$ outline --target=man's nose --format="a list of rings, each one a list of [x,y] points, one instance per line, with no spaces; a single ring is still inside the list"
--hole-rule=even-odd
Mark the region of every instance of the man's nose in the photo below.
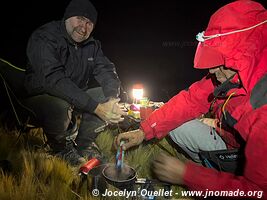
[[[85,23],[81,25],[81,29],[84,34],[86,32],[88,28],[87,29],[87,24]]]

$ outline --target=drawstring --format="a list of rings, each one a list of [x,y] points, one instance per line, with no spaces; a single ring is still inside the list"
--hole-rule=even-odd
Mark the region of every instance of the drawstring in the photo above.
[[[210,127],[210,134],[212,137],[214,129],[213,127]],[[217,140],[215,132],[213,138],[214,136],[214,140]]]
[[[230,99],[235,93],[234,91],[233,93],[231,93],[224,103],[222,107],[222,112],[225,119],[226,119],[225,109],[226,105]]]
[[[222,118],[223,116],[225,120],[226,118],[226,113],[225,108],[230,99],[234,94],[235,96],[235,92],[232,92],[225,101],[222,106],[222,117],[221,115],[220,120],[216,119],[215,118],[216,122],[216,125],[219,120],[219,133],[221,136],[222,128]],[[210,133],[211,137],[213,135],[214,139],[215,140],[217,139],[216,136],[215,132],[214,135],[213,133],[213,129],[215,128],[211,127],[210,128]],[[211,112],[212,109],[214,104],[217,99],[218,98],[214,98],[211,104],[209,111]]]
[[[219,124],[219,134],[222,135],[221,132],[222,134],[222,120],[223,116],[225,120],[227,117],[226,118],[226,113],[225,108],[230,99],[234,94],[235,96],[235,92],[232,92],[228,97],[223,104],[221,111],[222,109],[222,116],[220,117]]]

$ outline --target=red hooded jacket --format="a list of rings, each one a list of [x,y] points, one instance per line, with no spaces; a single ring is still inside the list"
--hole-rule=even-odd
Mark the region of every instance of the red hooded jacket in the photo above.
[[[186,171],[183,179],[185,184],[190,190],[213,191],[235,191],[237,190],[246,192],[251,191],[263,191],[265,199],[267,196],[267,159],[265,155],[267,154],[267,22],[249,30],[212,38],[199,44],[195,57],[194,68],[210,68],[223,65],[238,72],[233,81],[240,79],[243,87],[230,89],[227,93],[225,98],[217,100],[214,106],[215,115],[217,119],[221,120],[223,115],[226,119],[224,123],[228,123],[231,129],[218,131],[229,147],[238,147],[235,134],[239,134],[245,142],[245,154],[246,162],[244,168],[244,172],[242,176],[236,176],[232,174],[218,171],[200,166],[192,162],[186,163]],[[213,94],[215,87],[216,87],[208,76],[201,80],[192,84],[188,90],[183,90],[171,99],[162,107],[151,114],[149,118],[141,123],[141,127],[145,134],[147,140],[151,139],[155,137],[160,139],[167,135],[169,132],[187,121],[194,119],[209,110],[211,102],[209,97]],[[242,29],[256,25],[267,20],[267,11],[262,5],[253,1],[243,0],[239,0],[224,6],[214,13],[210,19],[208,26],[204,34],[206,36],[225,33]],[[227,117],[222,114],[222,110],[227,113]]]

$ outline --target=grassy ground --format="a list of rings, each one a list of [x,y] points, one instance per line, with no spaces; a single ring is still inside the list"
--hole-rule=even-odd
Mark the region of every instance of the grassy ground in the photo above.
[[[88,181],[83,181],[78,175],[78,169],[73,168],[63,161],[48,154],[47,149],[43,147],[44,141],[43,135],[41,129],[35,129],[27,133],[23,133],[20,138],[18,131],[8,131],[0,127],[0,159],[5,161],[1,163],[0,176],[0,200],[7,200],[61,200],[84,199],[82,200],[93,199],[99,199],[92,196],[88,188]],[[162,140],[159,147],[156,142],[142,145],[126,152],[125,161],[128,165],[136,169],[138,178],[153,178],[150,168],[151,162],[156,155],[161,151],[175,155],[176,151],[164,140]],[[114,135],[117,134],[117,130],[107,130],[100,134],[97,139],[97,143],[101,149],[108,158],[110,163],[114,163],[115,151],[112,146]],[[177,186],[172,186],[172,190],[178,193],[185,188]],[[172,199],[180,199],[177,195]],[[109,189],[114,190],[113,186],[109,186]],[[109,199],[120,199],[113,197],[109,197]],[[156,198],[160,200],[165,198]]]

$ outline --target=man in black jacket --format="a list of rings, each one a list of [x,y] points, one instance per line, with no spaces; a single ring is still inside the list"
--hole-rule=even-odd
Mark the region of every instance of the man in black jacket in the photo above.
[[[26,70],[25,86],[30,97],[25,103],[35,112],[37,119],[40,123],[47,137],[48,143],[55,154],[60,156],[74,165],[80,164],[96,154],[94,141],[98,133],[109,123],[117,123],[123,120],[121,116],[127,114],[118,106],[120,82],[113,63],[104,55],[101,49],[100,42],[94,39],[91,35],[97,20],[97,12],[94,6],[87,0],[72,0],[66,8],[63,20],[59,21],[53,21],[42,26],[33,32],[28,42],[27,53],[29,64]],[[77,127],[74,113],[81,113],[82,116],[76,139],[73,135]],[[94,78],[102,86],[98,88],[88,89],[88,83]]]

